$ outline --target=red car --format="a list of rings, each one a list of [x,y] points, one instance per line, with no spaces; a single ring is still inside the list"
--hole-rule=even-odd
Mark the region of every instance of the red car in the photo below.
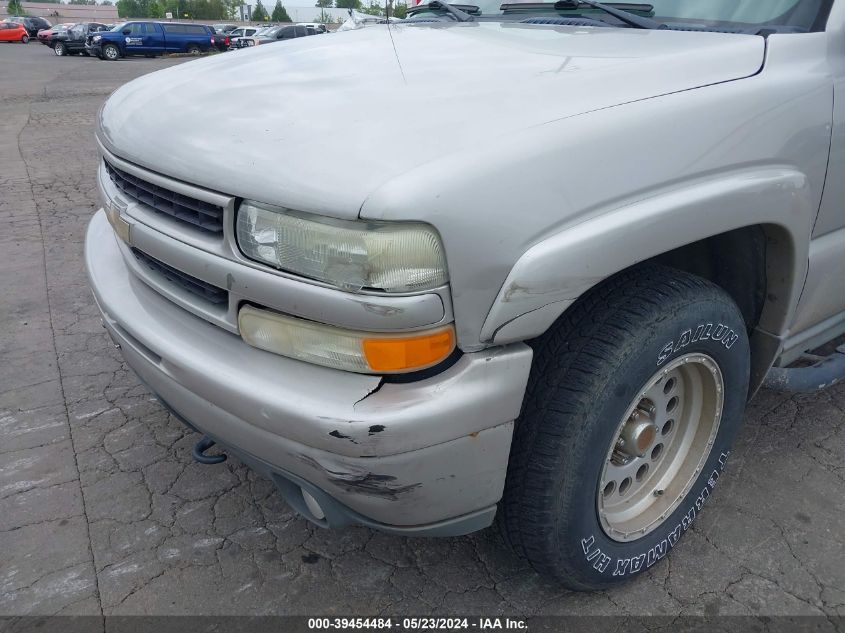
[[[48,29],[45,29],[38,31],[37,36],[38,41],[50,47],[52,38],[57,32],[64,32],[74,24],[70,23],[62,23],[54,26]]]
[[[24,26],[21,24],[10,22],[0,22],[0,41],[28,43],[29,39],[29,36]]]

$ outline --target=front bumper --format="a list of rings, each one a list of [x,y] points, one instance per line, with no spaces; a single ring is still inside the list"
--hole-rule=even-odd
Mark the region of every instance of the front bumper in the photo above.
[[[338,371],[292,360],[249,347],[236,335],[191,314],[160,295],[129,270],[103,210],[92,218],[86,235],[85,258],[89,279],[106,327],[119,346],[127,362],[158,396],[195,428],[215,439],[262,473],[273,478],[294,507],[315,522],[329,526],[357,523],[404,534],[457,535],[485,527],[491,522],[504,484],[514,420],[519,414],[532,358],[529,346],[516,344],[462,356],[456,363],[436,376],[410,383],[383,382],[381,378]],[[317,520],[303,505],[300,487],[314,496],[326,512],[326,520]]]
[[[102,56],[102,49],[101,44],[91,44],[85,43],[85,49],[90,55],[99,57]]]

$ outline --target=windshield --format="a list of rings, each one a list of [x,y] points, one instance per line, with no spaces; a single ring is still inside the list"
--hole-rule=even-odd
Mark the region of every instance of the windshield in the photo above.
[[[127,23],[122,23],[117,25],[110,29],[110,31],[115,32],[121,32]]]
[[[767,26],[790,27],[794,30],[805,31],[822,29],[833,0],[646,0],[642,3],[632,0],[629,7],[626,3],[607,0],[612,6],[630,11],[663,23],[716,28],[720,27],[759,28]],[[531,8],[530,15],[551,14],[566,16],[580,16],[608,21],[617,26],[616,21],[594,8],[584,5],[576,9],[554,9],[553,0],[548,3],[548,9]],[[483,16],[503,15],[500,6],[504,3],[521,4],[527,2],[535,3],[541,0],[453,0],[453,4],[471,4],[479,7]],[[526,6],[526,10],[510,9],[507,13],[518,12],[523,18],[528,11]],[[645,3],[652,6],[652,11],[641,11]]]
[[[253,34],[256,36],[262,36],[267,35],[275,30],[276,27],[263,27],[258,30]]]

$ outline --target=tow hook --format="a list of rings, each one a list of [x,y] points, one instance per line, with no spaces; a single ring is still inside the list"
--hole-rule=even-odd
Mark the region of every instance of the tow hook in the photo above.
[[[207,436],[203,436],[194,446],[192,452],[193,458],[199,463],[208,465],[221,463],[227,460],[227,454],[213,455],[204,455],[205,451],[216,445],[216,442]]]

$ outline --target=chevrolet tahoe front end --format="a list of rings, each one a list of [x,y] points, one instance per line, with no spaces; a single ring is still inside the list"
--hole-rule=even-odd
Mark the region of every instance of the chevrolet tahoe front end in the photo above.
[[[275,480],[291,505],[316,523],[335,526],[354,522],[401,533],[458,534],[488,526],[502,492],[513,421],[517,416],[532,356],[523,344],[465,355],[455,350],[451,296],[442,269],[421,280],[423,290],[412,291],[418,270],[387,270],[403,288],[393,293],[361,289],[353,251],[343,255],[344,239],[358,249],[356,229],[377,236],[392,228],[363,222],[343,225],[316,223],[164,177],[127,162],[103,148],[97,183],[105,206],[93,219],[86,239],[86,260],[92,287],[107,330],[142,381],[181,418]],[[298,276],[244,255],[240,243],[251,238],[235,227],[247,227],[247,209],[292,219],[301,230],[290,235],[292,248],[311,231],[329,254],[323,269],[343,277],[333,282]],[[397,229],[433,248],[433,261],[438,261],[438,239],[428,228],[395,223]],[[360,286],[350,293],[348,283]]]
[[[365,525],[400,534],[459,535],[489,526],[498,511],[509,542],[538,569],[577,589],[602,588],[642,572],[665,556],[700,511],[724,469],[747,402],[774,361],[783,364],[842,327],[835,306],[801,300],[804,283],[814,293],[828,248],[812,247],[817,232],[845,224],[824,196],[831,139],[830,41],[844,38],[824,22],[842,23],[843,4],[798,0],[785,18],[750,0],[741,1],[745,23],[726,29],[724,17],[703,25],[638,4],[635,15],[591,3],[507,5],[488,19],[436,3],[427,17],[196,61],[142,77],[117,90],[100,112],[98,184],[104,207],[92,219],[86,239],[86,267],[104,325],[142,381],[185,422],[275,481],[290,505],[320,526]],[[212,143],[243,137],[263,139],[220,156]],[[574,12],[590,6],[591,15],[530,18],[531,11]],[[705,13],[714,9],[660,0],[656,5]],[[240,95],[250,92],[251,111],[245,116]],[[409,124],[407,104],[419,106]]]

